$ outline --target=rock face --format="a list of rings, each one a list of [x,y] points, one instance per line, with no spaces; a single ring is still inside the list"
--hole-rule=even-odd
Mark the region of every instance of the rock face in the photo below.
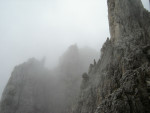
[[[96,55],[98,58],[97,52],[91,49],[86,47],[87,48],[78,48],[77,45],[71,45],[68,50],[64,53],[60,59],[60,62],[57,69],[56,69],[54,73],[57,72],[58,80],[58,85],[56,86],[62,86],[57,90],[61,91],[62,96],[61,94],[60,96],[62,101],[59,102],[60,106],[63,106],[61,110],[54,113],[70,113],[74,104],[76,99],[77,99],[80,89],[81,81],[82,81],[82,77],[81,76],[83,72],[87,72],[88,70],[88,65],[89,65],[92,60],[93,62],[94,56],[96,59]]]
[[[81,53],[75,45],[70,47],[70,49],[66,52],[62,58],[60,63],[57,69],[53,70],[52,75],[57,77],[55,78],[49,77],[50,73],[44,68],[43,64],[44,60],[40,62],[34,59],[31,59],[27,62],[16,67],[12,73],[12,75],[5,89],[2,97],[2,101],[0,107],[0,113],[150,113],[150,13],[144,9],[140,0],[108,0],[108,6],[109,22],[111,37],[107,39],[101,50],[101,57],[97,63],[94,59],[94,64],[91,64],[89,68],[89,72],[82,75],[82,82],[80,88],[81,90],[76,104],[73,104],[79,91],[80,75],[83,71],[87,71],[85,65],[88,62],[84,59],[89,58]],[[60,79],[55,79],[58,77]]]
[[[46,92],[45,85],[46,80],[42,78],[47,78],[46,77],[47,75],[47,71],[43,66],[42,62],[37,61],[36,59],[32,58],[27,62],[15,67],[14,71],[13,71],[10,79],[3,93],[0,109],[0,113],[47,113],[48,109],[47,108],[48,103],[47,99],[48,97],[47,93],[43,93]],[[42,77],[41,76],[42,74]]]
[[[13,72],[3,93],[2,99],[0,107],[0,113],[65,113],[69,112],[70,113],[72,106],[78,96],[81,82],[82,79],[81,76],[83,72],[88,70],[88,67],[87,67],[90,63],[94,56],[99,56],[95,54],[97,54],[98,53],[93,50],[88,48],[80,49],[75,45],[73,45],[69,47],[69,48],[64,54],[61,58],[58,67],[55,69],[50,71],[44,67],[44,63],[45,61],[44,57],[41,61],[39,61],[33,58],[30,59],[26,62],[22,64],[15,67]],[[91,52],[92,54],[93,57],[91,57]]]
[[[80,95],[76,106],[72,112],[75,113],[150,113],[150,51],[150,13],[144,9],[140,0],[107,0],[108,4],[108,13],[111,38],[106,41],[101,50],[102,55],[99,61],[95,64],[91,64],[88,74],[84,74],[82,83]]]

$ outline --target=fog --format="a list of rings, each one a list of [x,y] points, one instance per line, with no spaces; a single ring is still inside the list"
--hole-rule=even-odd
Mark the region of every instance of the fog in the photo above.
[[[107,0],[12,0],[0,0],[0,16],[1,14],[0,23],[0,69],[1,67],[0,74],[0,97],[3,90],[9,78],[14,67],[15,66],[25,61],[29,58],[34,57],[40,59],[45,55],[47,59],[46,65],[50,70],[57,66],[59,57],[66,51],[69,46],[73,44],[77,44],[81,48],[88,46],[94,49],[99,53],[101,47],[104,42],[109,35],[108,21],[107,16],[108,16],[107,11]],[[149,9],[149,5],[148,0],[143,0],[145,8]]]

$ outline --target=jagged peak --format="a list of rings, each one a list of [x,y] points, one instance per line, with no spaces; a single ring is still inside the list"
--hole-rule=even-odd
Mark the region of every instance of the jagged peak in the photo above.
[[[140,24],[143,20],[143,11],[145,10],[142,4],[141,0],[108,0],[108,14],[109,24],[111,39],[112,40],[115,42],[122,39],[125,35],[130,35],[134,33],[136,29],[140,29]]]

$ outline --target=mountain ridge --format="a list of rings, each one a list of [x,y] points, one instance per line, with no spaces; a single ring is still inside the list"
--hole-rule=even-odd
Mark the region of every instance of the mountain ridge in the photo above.
[[[91,71],[87,74],[89,78],[85,83],[84,78],[82,84],[85,84],[84,88],[81,91],[78,101],[75,108],[74,107],[73,113],[149,113],[150,111],[149,94],[150,96],[149,89],[149,77],[150,79],[149,70],[150,62],[148,56],[150,37],[150,31],[149,33],[150,25],[150,13],[144,9],[140,0],[107,0],[108,6],[108,13],[109,23],[111,38],[106,40],[101,50],[101,57],[94,67],[92,67]]]

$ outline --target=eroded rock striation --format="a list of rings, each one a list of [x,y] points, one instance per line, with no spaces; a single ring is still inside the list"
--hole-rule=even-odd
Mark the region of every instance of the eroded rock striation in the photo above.
[[[150,51],[150,13],[145,9],[143,7],[141,0],[107,0],[108,4],[108,11],[109,23],[111,38],[106,41],[101,50],[101,57],[99,61],[95,65],[91,65],[89,70],[90,70],[88,74],[83,74],[83,80],[81,89],[80,96],[76,105],[73,110],[73,113],[150,113]]]

